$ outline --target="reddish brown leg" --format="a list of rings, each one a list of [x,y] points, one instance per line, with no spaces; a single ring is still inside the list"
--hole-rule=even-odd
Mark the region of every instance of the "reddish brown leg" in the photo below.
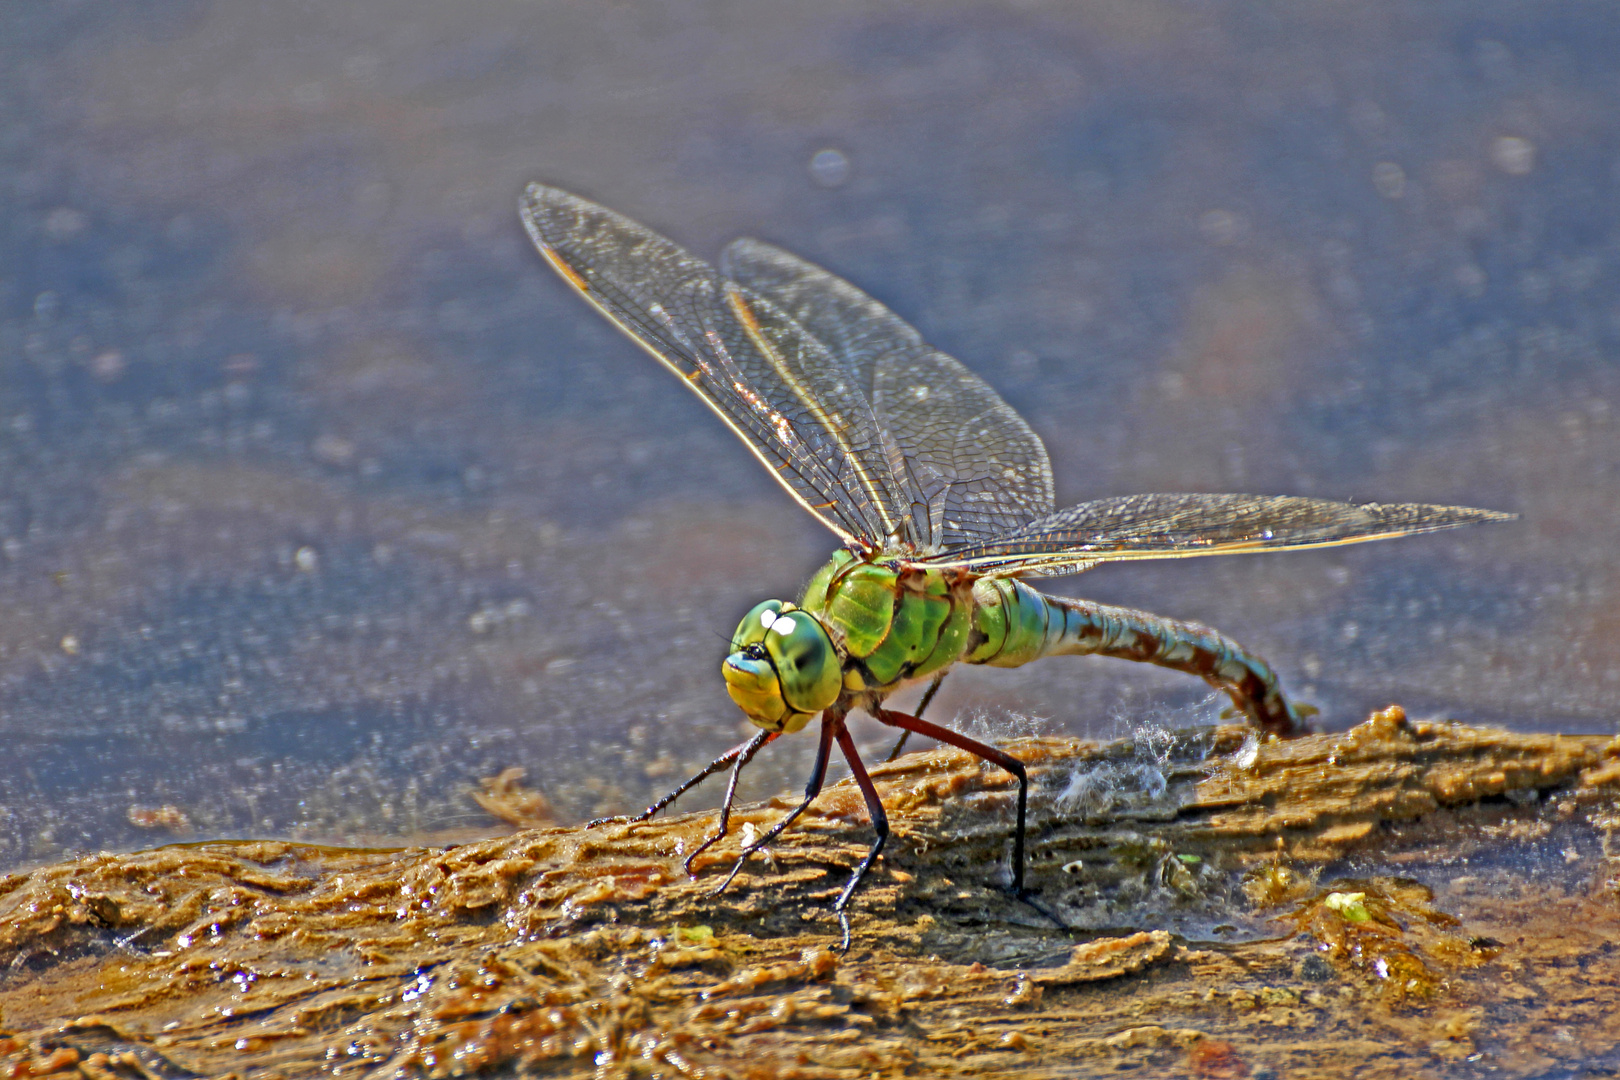
[[[1024,899],[1024,865],[1028,778],[1024,765],[1016,758],[1000,750],[962,735],[954,731],[908,715],[877,708],[873,712],[874,717],[886,725],[902,728],[959,748],[997,765],[1016,777],[1019,784],[1017,819],[1013,857],[1013,893]]]
[[[935,676],[920,700],[913,715],[920,718],[933,699],[941,685],[949,669]],[[894,761],[900,756],[911,734],[910,730],[904,730],[893,748],[884,760],[885,763]]]
[[[852,774],[865,800],[877,836],[867,854],[858,865],[832,908],[839,918],[842,938],[839,952],[848,952],[851,946],[851,935],[847,907],[867,872],[886,844],[890,831],[886,812],[865,768],[852,737],[841,724],[836,736],[839,747],[851,768]]]

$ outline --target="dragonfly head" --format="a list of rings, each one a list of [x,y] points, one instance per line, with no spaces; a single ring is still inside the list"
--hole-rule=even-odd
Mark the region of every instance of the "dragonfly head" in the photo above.
[[[753,723],[769,731],[793,732],[800,729],[817,713],[833,705],[842,690],[841,659],[826,628],[816,616],[789,603],[772,600],[757,605],[743,619],[733,636],[730,653],[721,666],[729,694]]]

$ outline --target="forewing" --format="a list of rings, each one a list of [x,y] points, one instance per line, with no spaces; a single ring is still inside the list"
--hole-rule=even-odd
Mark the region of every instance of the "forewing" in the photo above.
[[[531,237],[547,261],[599,311],[693,389],[729,425],[805,507],[846,540],[880,544],[893,532],[909,500],[897,491],[881,431],[864,392],[825,348],[798,329],[776,304],[722,279],[714,268],[663,237],[621,215],[561,190],[537,184],[525,190],[520,211]]]
[[[1168,558],[1336,546],[1442,530],[1476,523],[1509,520],[1517,516],[1489,510],[1421,504],[1353,504],[1300,497],[1217,494],[1155,494],[1111,498],[1081,504],[1042,518],[993,541],[969,545],[920,561],[960,567],[995,576],[1039,576],[1072,573],[1104,561]]]
[[[929,346],[915,329],[851,284],[783,250],[756,240],[742,239],[728,246],[720,263],[723,274],[753,292],[768,298],[842,363],[869,396],[878,422],[905,460],[894,471],[915,487],[911,532],[925,552],[991,540],[1052,511],[1053,483],[1045,447],[1024,420],[987,384],[953,358]]]

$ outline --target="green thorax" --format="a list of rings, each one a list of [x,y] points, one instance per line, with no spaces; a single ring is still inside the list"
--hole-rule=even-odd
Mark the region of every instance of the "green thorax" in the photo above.
[[[845,655],[844,683],[852,691],[884,691],[904,680],[928,676],[962,658],[973,630],[974,603],[971,578],[959,572],[906,565],[902,562],[867,562],[842,549],[808,583],[800,607],[821,616],[838,640]]]

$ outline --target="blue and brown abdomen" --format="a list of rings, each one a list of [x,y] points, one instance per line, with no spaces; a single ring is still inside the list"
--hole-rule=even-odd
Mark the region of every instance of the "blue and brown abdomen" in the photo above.
[[[1149,663],[1194,675],[1228,694],[1239,711],[1263,729],[1279,734],[1298,733],[1299,717],[1282,694],[1276,675],[1265,661],[1213,628],[1134,610],[1076,599],[1048,597],[1011,578],[980,578],[974,586],[974,641],[963,661],[1011,668],[1052,655],[1100,655]]]

